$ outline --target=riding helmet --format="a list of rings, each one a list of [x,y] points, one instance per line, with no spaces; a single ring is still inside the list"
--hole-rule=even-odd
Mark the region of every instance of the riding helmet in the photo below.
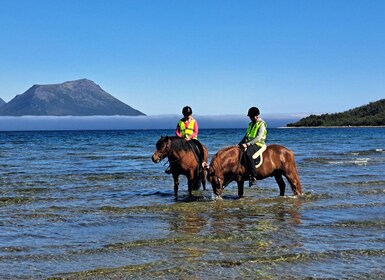
[[[182,113],[185,117],[186,115],[188,116],[192,115],[192,111],[191,107],[187,106],[185,106],[182,111]]]
[[[260,114],[260,112],[258,108],[256,107],[251,107],[248,111],[248,112],[247,116],[252,117],[261,115]]]

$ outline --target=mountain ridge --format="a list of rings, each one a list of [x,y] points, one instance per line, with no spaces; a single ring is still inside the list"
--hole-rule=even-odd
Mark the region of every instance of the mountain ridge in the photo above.
[[[122,102],[105,91],[98,85],[92,81],[87,79],[78,79],[80,80],[68,81],[60,84],[34,85],[22,94],[15,96],[12,100],[0,107],[0,115],[7,116],[20,116],[24,115],[41,116],[88,116],[103,115],[108,116],[115,115],[136,116],[145,114]]]

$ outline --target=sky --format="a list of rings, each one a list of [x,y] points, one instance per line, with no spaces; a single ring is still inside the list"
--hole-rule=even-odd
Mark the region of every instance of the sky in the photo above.
[[[249,106],[258,106],[262,114],[332,113],[340,112],[385,98],[385,0],[220,0],[0,0],[0,96],[6,103],[35,84],[53,84],[85,78],[92,80],[116,98],[148,115],[180,114],[183,106],[190,105],[195,115],[246,115]]]

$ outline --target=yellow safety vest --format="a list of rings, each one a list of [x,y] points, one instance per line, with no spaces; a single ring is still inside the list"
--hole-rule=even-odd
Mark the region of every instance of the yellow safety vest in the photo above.
[[[180,119],[178,123],[180,130],[181,136],[184,137],[187,135],[189,138],[193,133],[194,131],[195,119],[192,119],[189,123],[189,124],[187,128],[185,127],[185,123],[181,120]],[[197,139],[196,135],[193,139]]]
[[[266,126],[264,127],[267,128],[267,124],[263,121],[257,121],[255,124],[252,122],[249,123],[246,133],[246,138],[247,142],[248,142],[255,138],[260,127],[261,127],[262,123]],[[266,138],[267,134],[267,129],[266,129],[260,140],[255,144],[262,147],[265,143]]]

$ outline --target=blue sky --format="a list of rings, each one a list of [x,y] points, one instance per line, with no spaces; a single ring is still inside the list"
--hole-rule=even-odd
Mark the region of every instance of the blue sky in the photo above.
[[[290,113],[330,113],[339,112],[385,98],[385,1],[381,0],[255,0],[249,1],[151,0],[0,0],[0,97],[8,102],[16,95],[24,92],[34,84],[51,84],[84,78],[92,80],[118,99],[148,115],[180,114],[183,106],[190,105],[196,115],[245,114],[250,106],[258,106],[263,114]]]

